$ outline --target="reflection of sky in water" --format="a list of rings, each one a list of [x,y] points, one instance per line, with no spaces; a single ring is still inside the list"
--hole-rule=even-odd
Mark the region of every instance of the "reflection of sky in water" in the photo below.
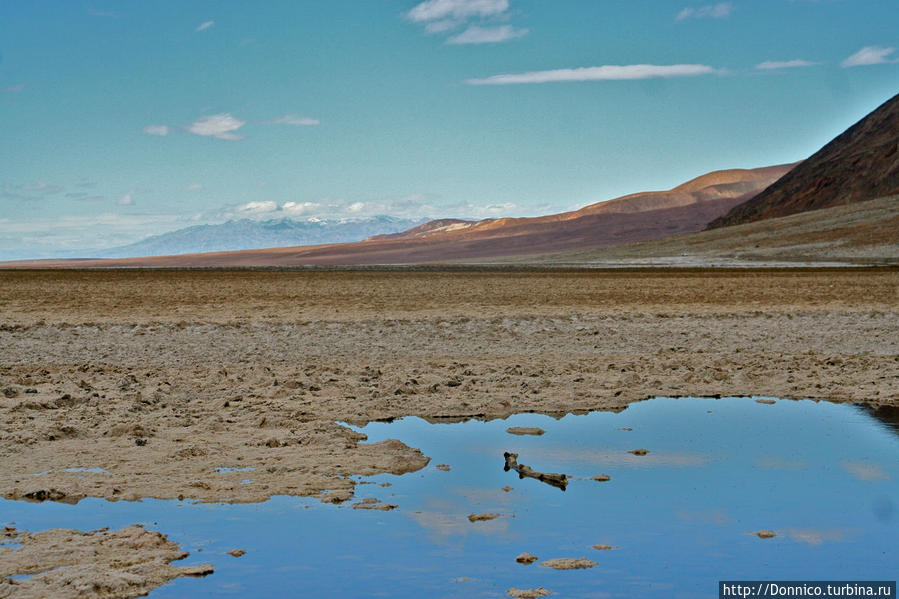
[[[142,522],[164,532],[192,553],[185,563],[213,562],[217,572],[204,580],[182,579],[152,592],[150,598],[307,596],[329,597],[502,597],[508,588],[546,587],[565,597],[705,597],[714,594],[718,579],[893,579],[899,554],[895,540],[899,531],[899,436],[895,425],[855,406],[784,401],[768,406],[749,400],[661,399],[634,404],[620,414],[601,413],[557,419],[536,415],[517,415],[503,421],[432,425],[415,418],[364,427],[371,442],[396,437],[433,458],[428,469],[400,477],[383,474],[366,480],[393,486],[358,485],[357,498],[374,497],[400,506],[392,513],[338,508],[299,498],[278,497],[258,505],[205,505],[147,500],[137,503],[84,500],[77,506],[0,501],[0,525],[14,520],[18,527],[36,531],[59,526],[89,529]],[[503,470],[502,452],[519,452],[519,461],[536,469],[574,475],[566,492]],[[513,562],[523,550],[544,558],[585,556],[600,563],[594,569],[562,572]],[[540,437],[506,435],[508,426],[539,426],[548,432]],[[501,513],[499,519],[471,524],[466,515],[475,512]],[[765,528],[777,531],[778,537],[764,541],[745,533]],[[223,553],[236,547],[249,552],[238,560]],[[611,482],[595,482],[588,478],[601,472],[611,476]],[[642,458],[626,451],[644,447],[651,452]],[[594,551],[593,544],[613,545],[612,551]],[[450,473],[433,468],[440,462],[452,465]]]

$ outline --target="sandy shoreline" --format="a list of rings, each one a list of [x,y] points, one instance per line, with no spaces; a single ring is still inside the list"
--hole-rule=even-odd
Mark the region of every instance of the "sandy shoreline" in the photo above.
[[[144,497],[234,502],[260,502],[273,495],[317,495],[330,502],[347,500],[356,484],[350,475],[418,471],[429,459],[400,440],[360,445],[364,436],[336,422],[359,423],[414,415],[435,421],[500,418],[525,410],[555,415],[601,409],[621,410],[629,403],[656,396],[757,395],[899,405],[899,271],[852,271],[654,272],[632,273],[296,272],[0,272],[0,493],[4,498],[73,501],[89,496],[131,500]],[[253,471],[219,472],[218,468],[249,468]],[[73,468],[99,468],[98,472],[68,472]]]

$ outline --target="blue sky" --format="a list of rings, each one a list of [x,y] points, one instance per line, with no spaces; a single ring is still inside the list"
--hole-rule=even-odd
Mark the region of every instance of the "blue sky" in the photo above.
[[[347,217],[388,214],[406,217],[472,217],[537,215],[569,209],[636,191],[669,188],[712,169],[771,165],[803,159],[899,90],[899,12],[896,0],[736,0],[712,3],[683,0],[370,0],[230,2],[33,1],[0,4],[0,253],[114,246],[167,230],[230,218]]]

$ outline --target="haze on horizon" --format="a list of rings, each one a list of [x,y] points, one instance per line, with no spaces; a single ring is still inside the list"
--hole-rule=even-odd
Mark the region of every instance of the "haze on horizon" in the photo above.
[[[899,16],[894,0],[735,0],[731,2],[640,1],[620,3],[602,1],[446,0],[327,3],[310,1],[254,3],[220,2],[62,2],[5,3],[0,13],[0,256],[124,245],[150,235],[194,225],[243,218],[339,219],[386,215],[409,219],[540,215],[572,209],[628,193],[670,187],[715,169],[758,167],[802,160],[895,93],[899,72]]]

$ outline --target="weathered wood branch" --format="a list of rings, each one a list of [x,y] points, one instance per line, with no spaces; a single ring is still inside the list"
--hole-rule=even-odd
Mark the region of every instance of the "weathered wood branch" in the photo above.
[[[520,464],[517,461],[518,453],[504,452],[505,463],[504,467],[504,471],[515,470],[518,474],[520,479],[527,477],[535,479],[565,491],[568,483],[568,478],[566,474],[538,472],[526,465]]]

